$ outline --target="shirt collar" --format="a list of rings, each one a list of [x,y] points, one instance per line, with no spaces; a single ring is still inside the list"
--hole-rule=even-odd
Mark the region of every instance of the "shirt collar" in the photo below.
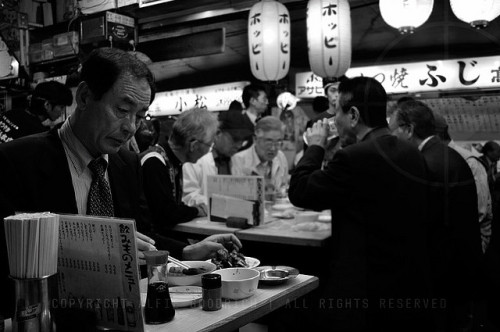
[[[182,168],[182,164],[173,151],[168,143],[167,142],[164,146],[162,145],[163,149],[164,148],[168,161],[173,164],[173,166],[177,167],[178,168]]]
[[[249,118],[253,124],[255,124],[257,119],[257,115],[254,114],[250,112],[246,111],[244,111]]]
[[[76,136],[73,131],[70,124],[69,117],[61,127],[58,132],[62,142],[66,146],[69,153],[69,156],[74,168],[79,176],[83,173],[89,163],[94,159],[85,147],[81,142]],[[108,163],[108,154],[103,154],[102,156]]]
[[[422,151],[423,148],[428,141],[434,137],[434,135],[432,135],[428,137],[422,141],[418,147],[419,151]]]

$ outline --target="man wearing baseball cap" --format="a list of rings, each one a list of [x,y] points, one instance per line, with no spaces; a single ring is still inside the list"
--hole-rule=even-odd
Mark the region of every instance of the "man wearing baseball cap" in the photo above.
[[[60,117],[65,110],[66,106],[70,106],[73,102],[73,98],[71,90],[60,82],[53,81],[39,83],[36,87],[29,102],[29,106],[25,111],[15,110],[10,111],[0,116],[0,143],[8,142],[21,137],[43,132],[50,129],[42,124],[46,120],[54,121]]]

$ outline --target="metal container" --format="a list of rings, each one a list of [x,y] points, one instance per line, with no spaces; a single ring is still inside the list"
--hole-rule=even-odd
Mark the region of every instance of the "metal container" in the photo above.
[[[13,332],[26,332],[31,331],[50,332],[55,331],[52,316],[50,310],[50,303],[48,287],[48,276],[42,278],[24,279],[12,278],[15,283],[15,313],[12,322]]]

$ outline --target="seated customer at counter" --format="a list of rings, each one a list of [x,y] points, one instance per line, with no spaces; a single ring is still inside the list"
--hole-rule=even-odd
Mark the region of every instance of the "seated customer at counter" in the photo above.
[[[123,51],[116,49],[104,48],[94,50],[83,64],[80,83],[76,95],[77,108],[74,113],[63,125],[61,129],[22,138],[0,145],[0,220],[19,211],[50,211],[56,213],[109,216],[135,219],[138,231],[155,236],[158,249],[168,249],[174,257],[189,259],[206,259],[223,247],[223,243],[232,242],[241,247],[239,240],[232,234],[212,236],[193,245],[189,245],[151,233],[147,209],[142,192],[138,156],[122,148],[136,130],[136,119],[143,117],[154,97],[155,90],[153,76],[145,64]],[[4,227],[0,227],[0,313],[7,317],[12,314],[14,302],[12,282],[8,277],[8,262],[4,231]],[[138,234],[137,245],[139,251],[155,250],[154,241],[142,234]]]
[[[288,163],[284,153],[280,150],[284,134],[284,125],[278,118],[271,116],[265,116],[256,123],[254,133],[253,144],[251,147],[236,154],[232,157],[232,175],[260,175],[264,177],[266,184],[266,200],[271,199],[273,195],[287,185],[288,181]]]
[[[338,151],[324,169],[321,169],[328,132],[327,120],[317,121],[306,133],[309,146],[291,176],[289,195],[291,203],[299,207],[316,210],[332,209],[332,242],[330,247],[327,277],[322,281],[321,298],[306,328],[320,330],[325,326],[334,331],[429,331],[430,317],[415,301],[429,298],[428,267],[425,243],[426,230],[425,213],[426,192],[424,187],[425,165],[423,158],[416,147],[391,135],[387,127],[386,116],[387,95],[383,87],[377,80],[367,77],[357,77],[341,82],[339,86],[339,107],[335,116],[335,123],[342,142],[354,134],[357,138],[357,142]],[[405,307],[396,308],[388,302],[403,298]]]
[[[215,114],[203,109],[193,109],[181,113],[174,123],[171,135],[167,142],[164,138],[157,147],[161,149],[160,153],[156,152],[147,153],[141,160],[144,183],[144,191],[152,214],[154,231],[164,234],[177,224],[191,220],[198,216],[206,216],[206,205],[202,202],[194,206],[188,206],[182,202],[183,184],[183,176],[182,165],[187,162],[193,163],[210,151],[213,145],[218,128],[218,122]]]
[[[183,165],[183,173],[184,177],[183,186],[184,195],[183,200],[187,205],[192,206],[202,205],[207,206],[208,204],[206,193],[206,177],[209,175],[231,175],[231,165],[232,167],[231,157],[241,148],[243,143],[248,136],[252,135],[252,132],[245,128],[242,128],[243,116],[241,113],[236,113],[230,117],[224,116],[225,112],[219,115],[219,131],[217,132],[212,150],[199,159],[196,163],[192,163],[188,162]]]

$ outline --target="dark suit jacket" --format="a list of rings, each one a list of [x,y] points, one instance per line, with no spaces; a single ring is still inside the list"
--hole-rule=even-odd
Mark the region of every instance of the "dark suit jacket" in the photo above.
[[[78,214],[77,207],[70,171],[63,146],[57,132],[53,131],[25,137],[0,145],[0,220],[16,212],[37,212],[48,211],[56,213],[63,213]],[[108,172],[116,217],[135,219],[138,230],[151,236],[147,208],[142,191],[139,160],[137,155],[123,149],[116,154],[109,155],[109,163]],[[12,310],[13,302],[4,299],[3,295],[12,282],[7,278],[8,268],[4,230],[2,225],[0,232],[0,292],[2,300],[0,306],[4,306],[2,312]],[[160,246],[157,240],[157,247],[171,250],[172,255],[179,255],[185,244],[160,238]]]
[[[290,201],[297,206],[314,210],[331,209],[332,217],[332,245],[330,254],[329,273],[322,294],[330,301],[356,299],[368,299],[368,306],[335,307],[330,310],[319,308],[320,319],[326,319],[332,331],[336,329],[370,328],[375,331],[390,330],[408,331],[412,328],[425,332],[428,323],[427,316],[417,309],[397,310],[387,307],[388,299],[408,299],[422,298],[429,295],[429,280],[425,236],[425,223],[426,193],[424,184],[425,172],[424,160],[418,150],[409,144],[390,135],[387,128],[380,128],[371,132],[360,142],[338,151],[323,171],[319,169],[323,160],[324,150],[317,146],[310,146],[292,174],[289,191]]]
[[[480,231],[478,222],[477,197],[476,187],[472,173],[466,161],[454,150],[443,144],[437,137],[432,137],[423,147],[421,151],[426,163],[429,181],[430,199],[430,226],[429,231],[431,264],[436,296],[459,299],[471,299],[478,285],[478,271],[480,270],[481,250]]]

